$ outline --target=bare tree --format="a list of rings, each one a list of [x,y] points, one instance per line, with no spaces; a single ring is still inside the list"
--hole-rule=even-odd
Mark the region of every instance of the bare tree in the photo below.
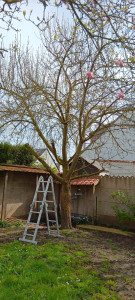
[[[70,183],[72,179],[80,177],[82,175],[76,175],[75,168],[79,157],[88,147],[92,149],[101,135],[115,127],[116,121],[129,112],[134,110],[135,103],[133,86],[134,70],[134,65],[125,52],[121,52],[121,56],[119,59],[119,52],[116,45],[112,54],[112,47],[110,43],[106,43],[98,37],[95,41],[88,44],[87,36],[76,27],[73,28],[61,26],[56,22],[53,26],[48,26],[48,30],[41,36],[43,48],[35,58],[30,52],[29,47],[24,50],[19,44],[16,51],[11,50],[8,57],[0,58],[0,90],[1,94],[0,115],[1,119],[0,123],[2,128],[12,125],[15,130],[20,129],[21,131],[34,129],[38,134],[40,138],[54,156],[56,160],[63,168],[63,175],[57,174],[49,167],[45,161],[38,156],[28,143],[27,146],[31,153],[41,162],[54,178],[62,184],[61,208],[62,226],[65,228],[71,228],[70,193]],[[132,119],[130,122],[129,126],[132,126]],[[126,125],[121,123],[121,127]]]

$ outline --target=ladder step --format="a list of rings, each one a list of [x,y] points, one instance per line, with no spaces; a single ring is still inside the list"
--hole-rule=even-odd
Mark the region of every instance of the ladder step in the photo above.
[[[45,210],[48,212],[55,212],[55,210]]]
[[[39,214],[41,212],[34,211],[30,211],[33,213]]]
[[[37,203],[42,203],[44,201],[37,201],[39,200],[35,201],[35,203],[39,202]]]
[[[29,234],[25,234],[25,236],[33,236],[35,235]]]
[[[52,236],[56,238],[61,237],[59,238],[63,238],[65,237],[58,234],[54,234],[50,233],[49,235],[49,233],[45,233],[45,235]]]
[[[51,200],[47,200],[46,198],[46,202],[53,203],[55,202]]]
[[[27,222],[27,224],[32,224],[36,225],[38,223],[32,222]]]
[[[56,223],[56,220],[47,220],[50,222]]]
[[[28,243],[37,244],[38,242],[30,240],[25,239],[23,238],[19,238],[19,241],[28,242]]]

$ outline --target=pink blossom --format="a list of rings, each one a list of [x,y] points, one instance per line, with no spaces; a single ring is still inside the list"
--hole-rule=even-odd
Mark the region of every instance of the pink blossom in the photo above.
[[[93,80],[94,76],[93,72],[88,72],[87,75],[91,80],[92,78]]]
[[[119,99],[124,99],[124,95],[121,91],[118,95]]]
[[[106,20],[106,23],[110,22],[110,17],[108,16]]]
[[[125,11],[126,15],[127,14],[131,12],[128,10]]]
[[[118,65],[118,66],[123,67],[124,65],[123,61],[121,60],[117,61],[114,62]]]

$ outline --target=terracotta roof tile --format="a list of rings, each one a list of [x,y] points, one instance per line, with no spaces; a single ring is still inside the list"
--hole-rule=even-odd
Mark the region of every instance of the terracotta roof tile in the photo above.
[[[91,178],[79,178],[75,179],[71,181],[71,185],[97,185],[99,181],[99,179],[93,178],[95,179]]]

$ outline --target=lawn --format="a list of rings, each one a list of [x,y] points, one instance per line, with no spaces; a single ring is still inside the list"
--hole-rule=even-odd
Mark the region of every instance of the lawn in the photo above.
[[[98,232],[85,232],[75,229],[71,231],[63,231],[64,239],[57,239],[45,237],[43,229],[39,234],[41,243],[38,247],[37,245],[25,244],[17,240],[17,235],[14,236],[15,241],[11,235],[5,243],[0,243],[0,300],[24,300],[28,299],[35,300],[41,300],[46,299],[53,300],[78,299],[104,300],[123,299],[135,299],[133,279],[131,269],[129,277],[128,271],[123,269],[123,265],[128,261],[128,268],[132,261],[132,268],[135,257],[134,253],[135,248],[128,251],[124,248],[123,240],[128,238],[120,237],[118,241],[115,235],[115,241],[113,235],[109,236]],[[119,263],[120,266],[117,271]],[[132,244],[132,240],[129,238]]]

